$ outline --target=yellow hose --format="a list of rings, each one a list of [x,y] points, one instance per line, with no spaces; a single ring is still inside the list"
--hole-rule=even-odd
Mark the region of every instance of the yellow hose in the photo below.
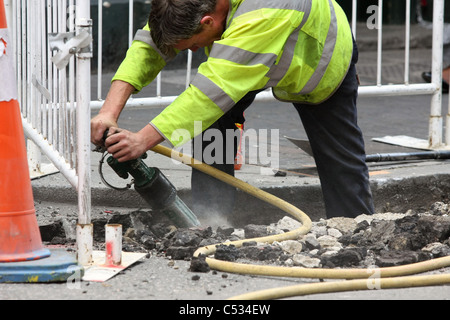
[[[210,245],[198,249],[194,254],[194,258],[205,254],[206,260],[211,269],[226,272],[244,274],[302,278],[331,279],[347,279],[346,281],[324,282],[298,285],[287,287],[264,290],[237,296],[229,299],[277,299],[288,297],[321,293],[377,289],[400,288],[441,285],[450,283],[450,274],[415,276],[410,275],[436,270],[450,266],[450,256],[402,266],[371,269],[332,269],[310,268],[297,268],[273,266],[252,265],[218,260],[208,257],[216,252],[216,245]],[[262,190],[252,186],[240,180],[221,171],[164,146],[158,144],[152,151],[181,162],[218,179],[284,211],[302,223],[301,227],[286,233],[263,237],[229,242],[222,244],[240,247],[244,242],[254,241],[266,243],[296,239],[310,231],[312,223],[309,217],[301,210],[289,203]]]
[[[354,280],[327,282],[304,284],[292,286],[258,291],[233,297],[229,300],[260,300],[277,299],[289,297],[325,293],[365,290],[388,289],[398,288],[419,287],[441,285],[450,283],[450,274],[441,274],[437,275],[433,275],[415,276],[378,279],[373,283],[371,279],[363,280],[360,279]]]

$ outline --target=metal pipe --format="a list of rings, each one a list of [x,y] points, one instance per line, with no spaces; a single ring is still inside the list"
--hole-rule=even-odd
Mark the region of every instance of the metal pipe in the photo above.
[[[22,118],[22,122],[25,134],[30,139],[38,146],[42,153],[44,153],[55,166],[63,175],[76,190],[78,183],[78,178],[75,170],[68,166],[67,161],[52,148],[54,147],[50,145],[48,140],[45,139],[37,130],[33,128],[29,122]]]
[[[65,152],[64,137],[66,133],[64,123],[65,118],[64,114],[65,109],[64,105],[65,105],[67,101],[66,84],[66,69],[58,69],[58,87],[59,91],[58,102],[60,106],[57,111],[57,116],[58,122],[56,130],[58,130],[55,133],[58,139],[58,150],[61,154],[65,156]],[[63,3],[58,6],[58,15],[57,19],[58,33],[63,33],[67,31],[67,13],[66,6],[68,1],[64,0]],[[79,8],[77,5],[77,11]]]
[[[159,72],[157,76],[157,82],[156,95],[158,99],[162,97],[161,95],[162,81],[162,72]]]
[[[437,90],[435,84],[429,83],[424,83],[422,84],[396,85],[369,86],[363,86],[359,87],[358,94],[360,96],[364,96],[368,97],[375,96],[394,96],[417,95],[427,95],[432,94]]]
[[[352,32],[355,39],[356,39],[356,34],[357,30],[356,25],[357,27],[357,0],[352,0]]]
[[[22,0],[21,9],[21,31],[22,33],[20,38],[22,39],[21,44],[21,57],[22,57],[20,66],[22,71],[22,74],[20,78],[18,78],[22,80],[22,86],[21,95],[22,93],[21,101],[22,105],[21,106],[22,114],[27,115],[28,113],[28,88],[26,78],[27,80],[27,67],[26,69],[28,59],[27,52],[26,47],[27,49],[27,36],[28,32],[26,22],[26,9],[25,2],[26,1]]]
[[[450,146],[450,99],[448,99],[448,111],[446,117],[445,137],[445,142],[446,146]],[[450,76],[448,80],[447,78],[447,82],[450,83]]]
[[[410,18],[411,4],[411,0],[406,0],[406,4],[405,23],[405,68],[404,79],[404,83],[407,84],[409,83],[410,69],[410,65],[409,67],[410,61]]]
[[[431,100],[431,107],[429,123],[429,142],[431,148],[436,148],[442,145],[442,135],[443,123],[441,111],[442,107],[442,73],[443,51],[443,38],[444,16],[444,0],[435,0],[433,8],[433,34],[432,57],[432,83],[436,86],[437,90],[433,94]]]
[[[370,155],[366,155],[366,162],[371,162],[394,161],[414,160],[435,159],[450,159],[450,150],[433,150],[431,151],[419,151],[408,153],[404,152],[400,153],[387,153]],[[308,140],[297,139],[286,137],[290,141],[310,156],[314,157],[311,148],[310,144]]]
[[[429,160],[438,159],[450,159],[450,151],[425,151],[421,152],[401,153],[387,153],[379,154],[381,153],[366,156],[366,162],[382,162],[397,161],[420,160],[424,160],[431,159]]]
[[[122,224],[105,224],[105,266],[120,266],[122,261]]]
[[[191,80],[192,58],[192,56],[193,54],[191,50],[188,50],[187,63],[186,79],[185,86],[187,89],[190,84]]]
[[[134,20],[134,0],[129,0],[129,46],[131,47],[134,36],[133,32]]]
[[[74,151],[76,144],[74,140],[76,139],[76,116],[74,104],[76,99],[75,97],[76,93],[75,74],[75,61],[74,57],[71,57],[69,65],[69,101],[70,103],[68,112],[68,116],[69,120],[68,127],[70,129],[69,133],[67,137],[69,150],[68,157],[68,161],[71,168],[76,168],[76,157]],[[75,20],[71,18],[69,28],[70,31],[75,31]],[[70,6],[74,9],[74,0],[70,0]]]
[[[39,25],[38,20],[41,16],[38,11],[38,4],[35,0],[29,4],[27,20],[30,25],[29,30],[31,33],[28,38],[28,50],[30,57],[29,64],[27,65],[28,73],[27,84],[28,82],[28,92],[27,92],[29,104],[27,109],[31,111],[27,115],[27,119],[30,124],[40,132],[42,131],[39,108],[35,108],[32,106],[40,106],[41,102],[39,98],[39,94],[36,89],[36,85],[40,80],[40,67],[41,63],[40,59],[39,40],[40,33],[37,27]],[[42,159],[40,149],[29,140],[27,143],[27,153],[29,156],[29,166],[31,170],[38,172],[40,171],[40,164]],[[30,16],[30,12],[36,13]]]
[[[57,110],[59,93],[60,93],[58,83],[58,69],[52,64],[54,63],[49,62],[52,66],[53,72],[52,79],[53,77],[52,89],[53,87],[52,120],[52,125],[51,123],[52,131],[52,137],[51,142],[57,149],[58,143],[58,125],[57,121],[58,117],[58,108]],[[58,23],[57,19],[58,15],[58,5],[56,0],[53,0],[52,9],[53,7],[52,16],[52,27],[53,33],[58,33]]]
[[[448,99],[448,109],[446,117],[445,135],[445,143],[448,147],[450,144],[450,99]],[[446,83],[450,83],[450,75],[448,79],[444,79],[448,82]],[[444,5],[445,7],[445,2]],[[449,9],[448,7],[447,10]]]
[[[77,54],[77,76],[76,80],[77,88],[77,151],[78,195],[78,224],[83,225],[87,225],[91,223],[91,188],[90,184],[91,180],[90,171],[90,123],[91,113],[89,104],[91,100],[90,89],[91,60],[92,56],[92,52],[81,52]],[[76,29],[78,33],[91,28],[92,24],[90,17],[90,0],[77,1],[76,10]],[[82,259],[86,261],[92,260],[92,250],[80,252],[87,256]],[[91,241],[83,237],[80,241]]]
[[[377,24],[378,32],[378,36],[377,57],[377,86],[381,86],[382,84],[382,79],[381,75],[382,71],[382,22],[383,4],[383,0],[379,0],[378,3],[378,19]]]
[[[48,65],[47,64],[48,59],[47,58],[48,53],[47,46],[47,33],[45,20],[40,24],[41,30],[41,44],[42,66],[42,79],[41,77],[42,82],[41,84],[43,88],[47,91],[47,95],[45,95],[43,99],[43,103],[42,107],[48,104],[51,99],[48,93],[47,72]],[[43,134],[46,138],[48,136],[47,131],[48,133],[48,114],[44,108],[41,108],[43,123]],[[41,2],[41,13],[40,11],[41,16],[45,17],[46,13],[45,2]]]
[[[359,96],[393,96],[416,95],[429,95],[435,92],[436,88],[434,84],[425,83],[421,84],[401,85],[366,86],[359,87]],[[159,97],[143,98],[135,98],[128,101],[126,105],[127,108],[146,107],[165,107],[172,103],[178,96],[157,96]],[[274,102],[278,101],[273,96],[271,90],[266,90],[259,93],[256,97],[255,102]],[[92,110],[98,110],[102,107],[103,103],[102,101],[91,101],[90,106]]]
[[[93,250],[93,224],[83,224],[77,223],[76,233],[77,253],[77,259],[79,264],[83,266],[87,265],[92,264],[93,260],[92,254]]]
[[[98,0],[98,54],[98,61],[97,74],[98,78],[97,87],[97,98],[100,102],[102,99],[102,74],[103,76],[102,67],[102,54],[103,48],[102,50],[103,34],[103,5],[102,0]]]

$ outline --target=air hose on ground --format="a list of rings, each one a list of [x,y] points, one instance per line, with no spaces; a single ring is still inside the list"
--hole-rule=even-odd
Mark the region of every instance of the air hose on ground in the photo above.
[[[436,150],[438,151],[423,151],[406,153],[379,153],[371,155],[366,155],[366,162],[379,162],[398,161],[421,160],[431,160],[446,159],[450,159],[450,151],[442,151]]]
[[[362,290],[400,288],[430,286],[450,284],[450,274],[411,276],[412,275],[450,267],[450,256],[430,260],[403,266],[369,269],[332,269],[310,268],[297,268],[274,266],[250,265],[219,260],[209,257],[215,253],[217,244],[200,248],[194,253],[194,257],[205,256],[206,260],[211,269],[226,272],[244,274],[300,278],[333,279],[345,279],[345,281],[324,282],[304,284],[286,287],[263,290],[237,296],[229,299],[246,299],[250,300],[265,299],[274,299],[313,294]],[[246,242],[253,241],[269,243],[276,241],[294,240],[310,231],[312,224],[311,220],[302,210],[283,200],[212,167],[164,146],[158,145],[151,150],[155,152],[183,163],[218,179],[284,211],[302,223],[301,227],[286,233],[264,237],[248,239],[224,243],[222,244],[239,247]]]

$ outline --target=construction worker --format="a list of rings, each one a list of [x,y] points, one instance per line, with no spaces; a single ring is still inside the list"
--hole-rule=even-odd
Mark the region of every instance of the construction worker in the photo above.
[[[311,144],[321,182],[327,217],[354,217],[360,214],[373,214],[373,206],[363,138],[357,123],[356,101],[358,85],[355,65],[358,56],[346,15],[335,0],[153,0],[148,24],[136,34],[135,40],[114,77],[106,100],[98,115],[91,121],[92,143],[102,145],[102,136],[106,129],[110,129],[105,144],[109,153],[120,161],[134,159],[161,142],[168,141],[175,147],[186,142],[185,135],[180,135],[180,130],[190,133],[189,139],[203,136],[195,131],[194,122],[201,122],[203,131],[217,129],[224,133],[228,129],[236,129],[235,123],[244,123],[243,114],[258,92],[271,87],[275,97],[281,101],[293,103],[299,114]],[[167,63],[180,51],[189,49],[195,51],[203,47],[209,59],[198,68],[198,73],[189,87],[171,104],[139,132],[117,129],[117,120],[128,98],[150,83]],[[193,211],[202,219],[201,204],[207,208],[205,215],[218,210],[223,215],[231,214],[235,189],[223,185],[216,180],[194,170],[192,176],[192,191],[195,205]],[[234,161],[224,161],[235,157],[227,157],[226,152],[236,152],[238,142],[224,139],[223,154],[224,160],[209,164],[234,175]],[[211,142],[202,140],[203,150]],[[219,189],[219,197],[213,193]]]

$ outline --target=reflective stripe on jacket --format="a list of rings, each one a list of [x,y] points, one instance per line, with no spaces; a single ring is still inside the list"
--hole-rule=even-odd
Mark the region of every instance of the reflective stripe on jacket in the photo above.
[[[345,14],[335,0],[231,0],[227,25],[221,39],[215,42],[211,48],[207,48],[208,60],[199,66],[197,75],[189,87],[169,106],[150,123],[174,145],[180,145],[201,132],[194,130],[194,121],[201,121],[203,131],[207,128],[231,108],[250,91],[271,88],[275,97],[283,101],[316,104],[324,101],[334,93],[346,75],[351,59],[353,48],[351,31]],[[176,55],[176,51],[167,57],[161,54],[151,39],[148,25],[142,30],[138,31],[134,42],[113,80],[121,80],[131,83],[138,91],[153,80],[166,63]],[[184,133],[189,131],[189,137]]]

